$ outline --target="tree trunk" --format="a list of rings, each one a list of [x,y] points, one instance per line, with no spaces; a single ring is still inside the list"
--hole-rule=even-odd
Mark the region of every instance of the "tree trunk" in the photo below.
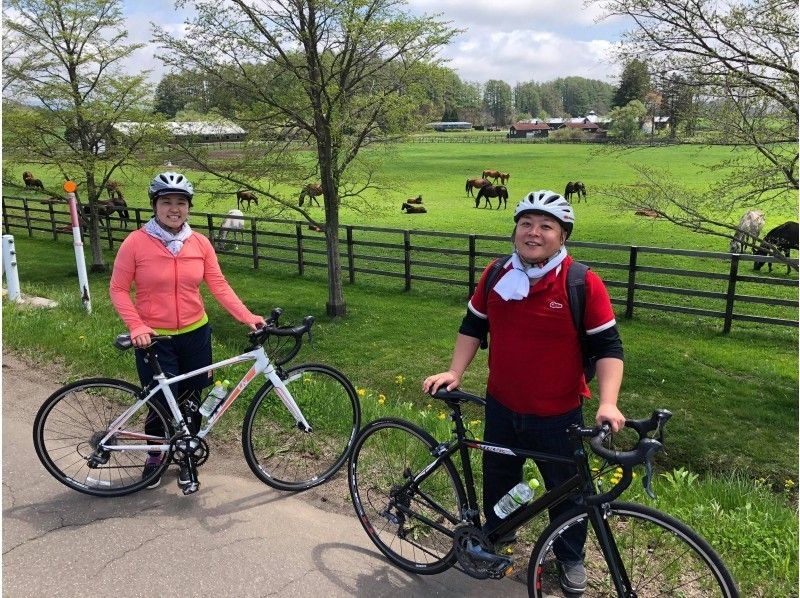
[[[328,277],[328,301],[326,305],[326,314],[331,317],[342,317],[346,315],[346,307],[343,295],[338,230],[339,226],[338,201],[338,195],[335,188],[331,189],[323,182],[323,187],[325,191],[324,199],[326,219],[326,242]]]
[[[91,215],[89,226],[90,245],[92,256],[92,263],[89,270],[94,273],[105,273],[108,269],[105,262],[101,245],[100,232],[100,217],[98,213],[98,206],[97,202],[100,190],[96,186],[94,178],[94,173],[87,172],[87,193]]]

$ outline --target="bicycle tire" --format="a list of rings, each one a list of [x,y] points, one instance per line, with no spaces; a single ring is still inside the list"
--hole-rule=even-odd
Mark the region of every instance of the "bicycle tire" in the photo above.
[[[120,450],[108,451],[108,462],[95,468],[89,468],[88,459],[94,451],[97,442],[104,436],[109,424],[139,399],[141,388],[125,381],[107,378],[91,378],[77,381],[59,389],[42,404],[35,418],[33,429],[33,442],[38,457],[47,470],[60,482],[73,489],[93,496],[106,497],[121,496],[135,492],[145,487],[162,474],[171,461],[171,449],[162,459],[160,466],[145,478],[141,477],[148,453],[141,450]],[[129,418],[124,429],[136,436],[144,435],[144,423],[149,413],[145,404]],[[162,424],[165,434],[159,443],[168,444],[173,433],[171,419],[161,405],[151,402],[154,415]],[[138,437],[131,441],[140,447],[144,442]],[[127,440],[117,437],[116,444],[124,444]]]
[[[420,488],[398,494],[406,480],[433,462],[433,452],[439,443],[426,431],[407,421],[391,418],[385,418],[370,422],[358,436],[350,459],[348,480],[351,497],[358,518],[371,540],[392,563],[404,570],[419,574],[437,574],[451,567],[456,558],[453,542],[453,528],[462,521],[466,500],[463,484],[451,459],[447,458],[422,483]],[[433,522],[441,526],[441,531],[428,523]],[[438,512],[432,508],[432,501],[438,506]]]
[[[740,595],[730,573],[720,558],[704,539],[682,522],[653,508],[633,503],[611,502],[604,513],[631,583],[630,595],[645,598],[656,596],[691,596],[736,598]],[[536,598],[560,594],[559,577],[552,546],[557,538],[567,530],[587,520],[588,515],[585,510],[575,509],[553,522],[543,531],[532,552],[528,570],[529,595]],[[587,588],[583,595],[587,598],[618,596],[592,526],[588,524],[585,565],[587,574]]]
[[[324,483],[334,475],[347,460],[360,426],[360,405],[356,392],[349,380],[338,370],[322,364],[303,364],[285,370],[282,379],[313,430],[310,434],[299,429],[294,418],[281,401],[273,384],[269,381],[258,390],[245,416],[242,429],[242,444],[246,461],[255,475],[266,484],[279,490],[296,491],[306,490]]]

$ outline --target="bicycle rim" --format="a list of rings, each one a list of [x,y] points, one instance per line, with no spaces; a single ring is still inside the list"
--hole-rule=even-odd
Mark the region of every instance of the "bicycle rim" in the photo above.
[[[701,537],[681,522],[663,513],[643,505],[624,503],[610,503],[606,519],[630,582],[630,595],[639,598],[663,597],[678,598],[693,598],[738,597],[738,591],[729,572],[719,557]],[[543,533],[533,550],[528,573],[529,595],[537,597],[562,596],[554,548],[562,535],[587,522],[588,516],[586,512],[573,511],[549,526]],[[583,596],[589,598],[618,596],[594,530],[589,523],[584,562],[587,575],[587,586]]]
[[[120,496],[142,489],[163,473],[171,458],[169,453],[162,455],[161,465],[143,478],[143,470],[149,452],[132,448],[145,446],[145,423],[149,416],[148,432],[154,443],[168,444],[173,428],[160,405],[143,406],[132,415],[108,444],[130,446],[130,450],[111,450],[105,452],[106,462],[94,468],[89,467],[89,458],[96,453],[99,441],[105,436],[109,425],[138,399],[140,389],[124,381],[97,378],[78,381],[62,388],[48,398],[39,410],[34,423],[34,445],[41,462],[53,476],[68,487],[95,496]],[[161,431],[156,437],[154,428]]]
[[[461,522],[462,507],[466,502],[462,483],[451,460],[446,460],[415,489],[403,489],[406,481],[433,461],[432,450],[438,444],[427,432],[403,420],[385,419],[371,422],[358,437],[350,461],[348,478],[351,496],[359,520],[372,541],[394,564],[407,571],[423,574],[436,574],[452,566],[455,559],[452,536],[454,527]]]
[[[284,382],[313,431],[309,433],[299,429],[295,420],[281,401],[274,386],[269,382],[258,391],[246,415],[243,427],[242,440],[245,457],[254,474],[265,483],[277,489],[295,491],[305,490],[324,483],[340,469],[348,457],[360,425],[360,406],[354,388],[345,376],[331,367],[315,364],[305,364],[286,370]]]

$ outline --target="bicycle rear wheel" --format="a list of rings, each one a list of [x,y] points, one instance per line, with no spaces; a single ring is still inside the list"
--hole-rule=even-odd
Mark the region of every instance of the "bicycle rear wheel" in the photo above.
[[[338,471],[349,455],[360,425],[360,405],[354,387],[344,375],[331,367],[319,364],[304,364],[286,370],[282,379],[313,431],[308,433],[299,429],[294,418],[282,402],[273,383],[268,383],[258,390],[245,416],[242,431],[242,444],[245,457],[253,473],[266,484],[280,490],[299,491],[308,489],[324,483]]]
[[[418,574],[436,574],[452,566],[456,557],[453,544],[453,528],[461,522],[466,502],[463,486],[452,461],[448,458],[417,487],[406,487],[406,482],[434,460],[433,449],[439,444],[429,433],[409,422],[392,418],[373,421],[358,436],[350,461],[348,478],[351,497],[359,520],[372,541],[389,560],[402,569]]]
[[[36,416],[33,429],[33,439],[36,452],[46,469],[60,482],[73,489],[90,495],[108,497],[125,495],[144,488],[161,475],[170,462],[171,453],[163,454],[160,466],[149,471],[143,479],[143,469],[148,456],[147,443],[169,444],[172,431],[171,419],[159,404],[144,405],[134,412],[108,444],[118,446],[130,446],[129,450],[121,449],[98,451],[98,444],[106,434],[110,424],[138,400],[141,389],[125,381],[102,378],[94,378],[77,381],[58,390],[43,403]],[[151,427],[156,421],[164,432],[160,435],[146,434],[144,426],[149,413]],[[103,461],[95,467],[90,467],[90,459],[93,455]]]
[[[639,598],[662,597],[711,598],[720,597],[731,598],[739,596],[735,583],[723,562],[703,538],[683,523],[659,511],[643,505],[618,502],[611,502],[606,513],[606,520],[630,582],[629,595]],[[559,574],[553,547],[558,538],[568,530],[587,521],[587,512],[575,510],[549,525],[542,534],[532,552],[528,573],[529,596],[538,597],[560,595]],[[593,526],[589,524],[587,541],[585,545],[585,565],[587,576],[585,597],[618,597]]]

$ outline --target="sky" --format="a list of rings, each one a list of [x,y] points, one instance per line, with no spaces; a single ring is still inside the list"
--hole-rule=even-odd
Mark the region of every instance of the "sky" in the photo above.
[[[440,55],[449,61],[445,64],[455,71],[463,81],[484,83],[491,79],[500,79],[512,85],[527,81],[547,82],[560,77],[579,76],[615,84],[620,71],[610,52],[624,27],[624,22],[618,20],[598,21],[600,10],[595,2],[584,8],[585,0],[408,0],[407,9],[415,14],[438,14],[453,27],[464,30]],[[180,36],[184,20],[193,13],[189,9],[175,10],[172,2],[165,0],[123,0],[129,29],[129,41],[147,43],[151,35],[151,21]],[[151,78],[157,82],[166,69],[155,56],[156,46],[149,44],[133,54],[127,63],[130,71],[152,70]]]

